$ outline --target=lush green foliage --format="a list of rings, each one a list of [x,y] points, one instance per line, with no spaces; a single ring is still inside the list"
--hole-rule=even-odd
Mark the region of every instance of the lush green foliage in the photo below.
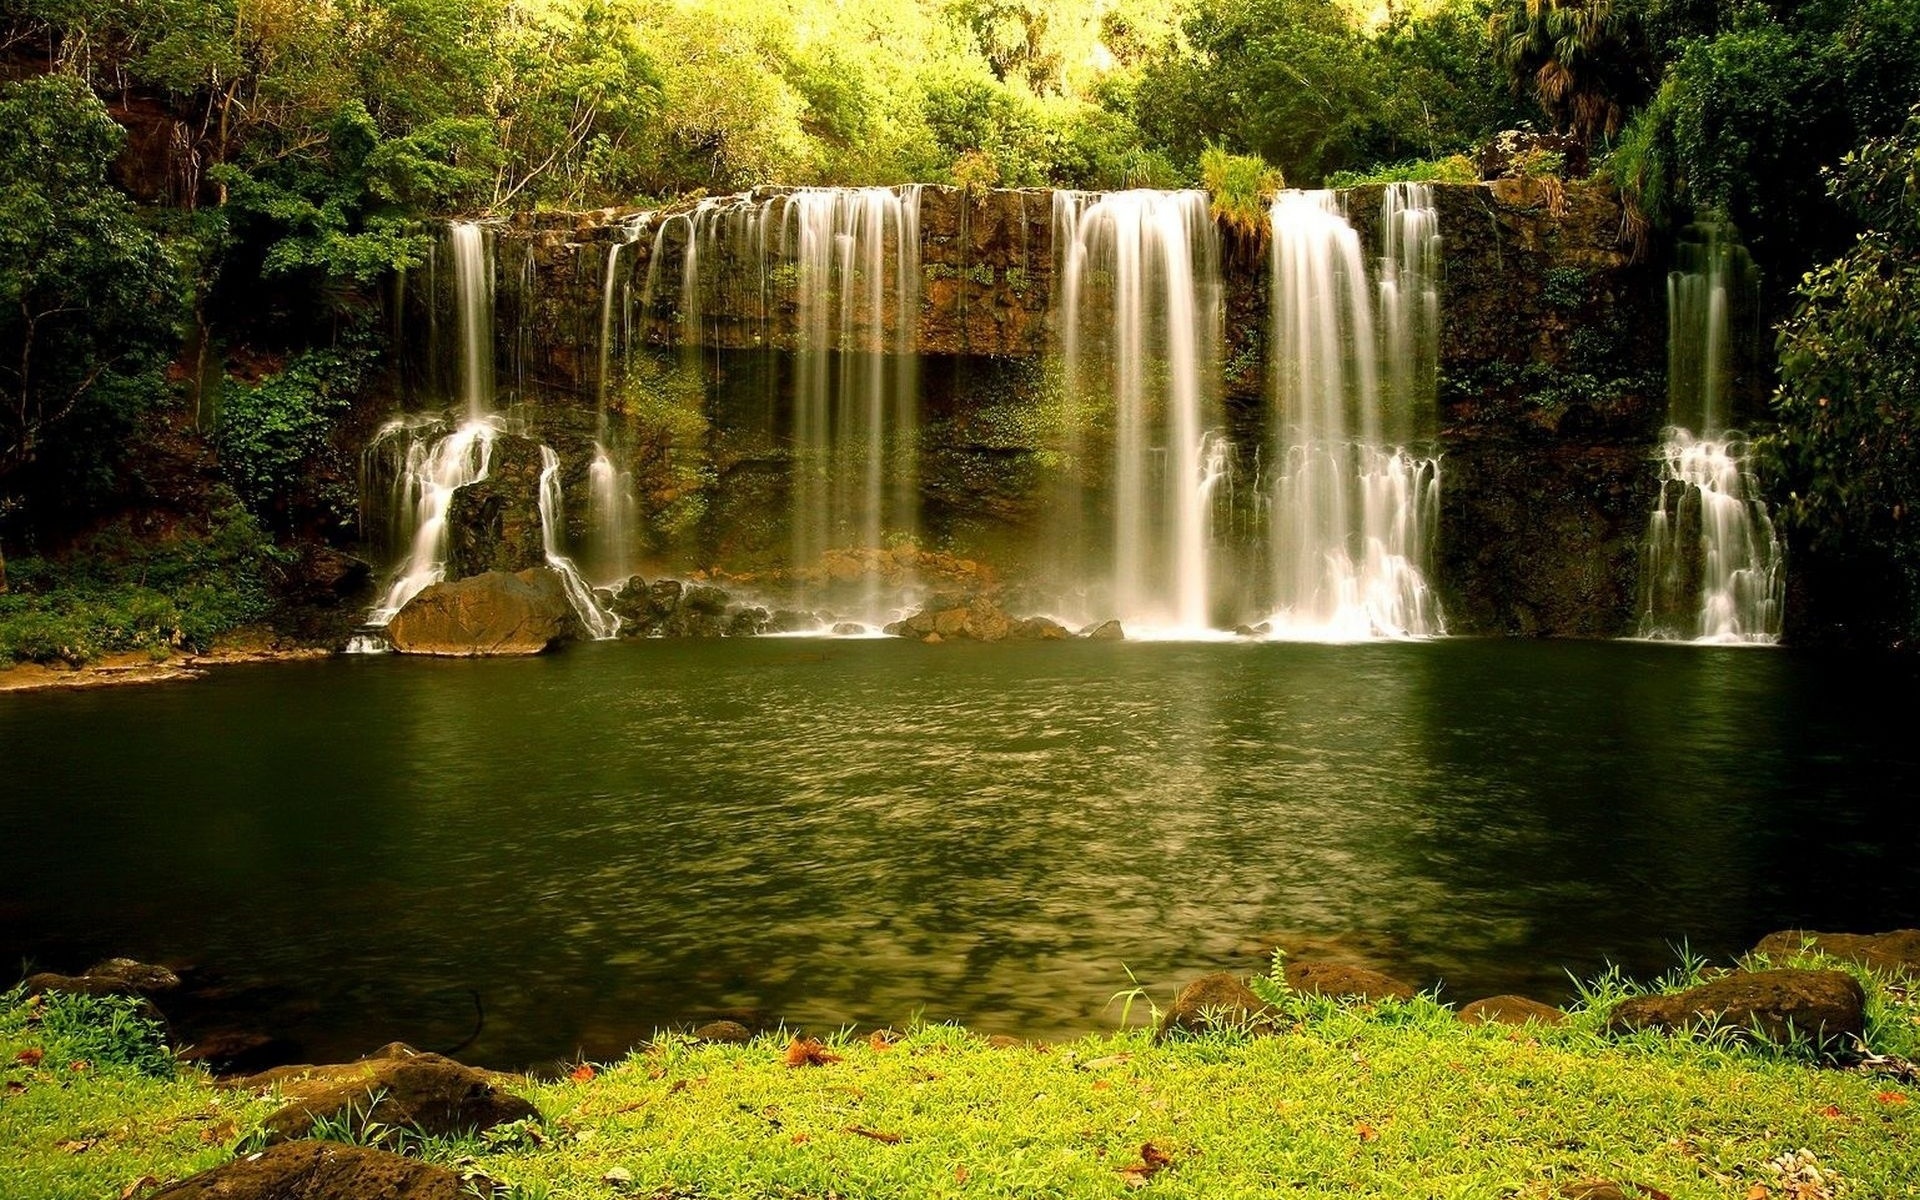
[[[1920,492],[1920,113],[1917,107],[1898,136],[1871,140],[1831,177],[1831,190],[1867,227],[1846,253],[1806,274],[1796,291],[1798,310],[1780,328],[1781,384],[1773,404],[1781,426],[1769,441],[1787,499],[1783,514],[1794,546],[1822,565],[1827,584],[1854,591],[1846,607],[1875,613],[1898,640],[1920,639]]]
[[[371,355],[366,351],[329,349],[303,352],[275,374],[254,383],[233,382],[222,388],[216,437],[223,473],[243,502],[269,525],[286,531],[296,527],[299,510],[333,507],[335,521],[351,520],[352,498],[307,496],[303,494],[315,463],[330,453],[332,428],[361,386]]]
[[[1432,16],[1401,15],[1379,31],[1368,31],[1344,7],[1321,0],[1200,0],[1184,27],[1184,43],[1146,62],[1131,101],[1144,138],[1179,163],[1194,163],[1210,143],[1261,155],[1297,183],[1313,184],[1332,172],[1418,155],[1438,156],[1465,148],[1515,118],[1495,81],[1475,5],[1445,6]]]
[[[1216,145],[1203,151],[1200,161],[1202,186],[1209,192],[1211,209],[1214,218],[1246,238],[1258,238],[1264,231],[1268,206],[1279,189],[1285,186],[1282,173],[1257,156],[1231,154]]]
[[[75,547],[68,560],[14,559],[8,565],[11,592],[0,594],[0,661],[65,662],[76,666],[109,653],[143,651],[162,658],[174,648],[205,649],[221,634],[266,617],[271,607],[271,573],[281,557],[245,510],[236,506],[219,512],[209,530],[161,539],[137,537],[123,529],[109,530]]]
[[[1638,5],[1607,0],[1512,0],[1493,16],[1490,28],[1496,54],[1517,89],[1530,90],[1557,129],[1567,130],[1588,141],[1612,136],[1621,129],[1631,108],[1641,102],[1649,90],[1650,61]]]
[[[123,133],[88,89],[73,77],[53,76],[10,84],[0,91],[0,264],[0,382],[0,487],[37,485],[48,498],[72,494],[102,468],[97,439],[124,436],[128,424],[164,394],[163,368],[176,342],[177,281],[173,264],[159,240],[142,226],[127,198],[107,182],[107,171],[124,141]],[[28,466],[37,467],[38,481],[22,481],[15,476]]]

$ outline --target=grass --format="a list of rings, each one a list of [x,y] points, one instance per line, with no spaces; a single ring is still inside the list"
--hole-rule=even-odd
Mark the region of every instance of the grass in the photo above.
[[[783,1033],[740,1046],[704,1046],[670,1035],[616,1063],[524,1089],[543,1118],[470,1138],[413,1142],[415,1153],[510,1184],[518,1200],[632,1196],[649,1198],[874,1197],[1298,1197],[1543,1198],[1575,1180],[1601,1178],[1647,1185],[1677,1200],[1741,1199],[1880,1200],[1920,1196],[1920,1102],[1888,1077],[1813,1066],[1795,1052],[1746,1045],[1721,1033],[1672,1038],[1645,1033],[1614,1042],[1600,1034],[1607,1007],[1638,987],[1613,975],[1595,983],[1562,1028],[1466,1027],[1430,998],[1360,1007],[1283,994],[1283,1031],[1266,1038],[1229,1030],[1157,1045],[1140,1029],[1060,1045],[999,1048],[958,1027],[924,1025],[899,1036],[836,1034],[806,1056]],[[219,1092],[191,1070],[167,1081],[124,1068],[66,1072],[50,1048],[24,1090],[0,1103],[0,1171],[9,1200],[112,1195],[147,1173],[166,1179],[218,1161],[240,1145],[270,1104]],[[1920,1044],[1920,1013],[1905,994],[1869,977],[1876,1007],[1869,1040],[1884,1054]],[[20,1020],[0,1021],[0,1049],[9,1061],[44,1037],[47,1023]],[[1788,1154],[1818,1164],[1824,1190],[1784,1190],[1777,1167]],[[1695,962],[1663,983],[1667,987],[1699,977]]]
[[[1342,171],[1329,174],[1326,183],[1329,188],[1341,189],[1370,184],[1428,182],[1451,183],[1474,183],[1479,181],[1478,169],[1465,155],[1456,154],[1440,158],[1408,160],[1379,166],[1367,171]]]
[[[1247,239],[1257,242],[1263,239],[1268,217],[1268,208],[1275,194],[1286,185],[1281,171],[1257,155],[1239,155],[1230,153],[1220,146],[1210,145],[1202,153],[1199,164],[1203,187],[1210,195],[1210,210],[1216,221]]]

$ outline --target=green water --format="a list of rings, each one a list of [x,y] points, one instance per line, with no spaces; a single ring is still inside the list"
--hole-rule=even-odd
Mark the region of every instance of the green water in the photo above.
[[[463,1056],[509,1066],[575,1053],[609,1057],[658,1027],[744,1007],[815,1027],[955,1018],[989,1031],[1056,1037],[1115,1020],[1129,971],[1163,1002],[1192,973],[1254,965],[1263,934],[1366,959],[1458,1000],[1507,989],[1564,997],[1567,969],[1665,969],[1674,939],[1726,954],[1785,924],[1873,929],[1920,922],[1920,756],[1908,710],[1875,697],[1914,694],[1910,667],[1766,652],[1641,645],[1472,641],[1354,646],[1114,644],[992,646],[767,639],[583,645],[534,661],[443,662],[381,658],[229,669],[197,683],[0,697],[1,954],[64,970],[110,952],[200,965],[302,1056],[338,1058],[395,1038],[449,1047],[480,1031]]]

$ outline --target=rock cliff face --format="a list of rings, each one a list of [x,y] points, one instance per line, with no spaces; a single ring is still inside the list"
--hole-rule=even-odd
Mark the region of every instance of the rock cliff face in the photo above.
[[[1517,179],[1482,185],[1435,185],[1443,242],[1440,426],[1443,486],[1438,581],[1452,632],[1611,637],[1633,629],[1639,542],[1657,485],[1652,453],[1665,412],[1665,317],[1661,272],[1634,261],[1619,242],[1620,202],[1602,186]],[[634,237],[633,212],[546,215],[497,231],[499,376],[513,410],[561,454],[571,543],[585,545],[586,469],[596,439],[616,444],[638,513],[641,565],[673,573],[770,571],[788,567],[795,323],[794,281],[721,244],[701,247],[704,291],[696,321],[680,310],[685,238]],[[917,453],[922,546],[993,564],[1012,580],[1032,565],[1059,449],[1048,406],[1060,396],[1055,363],[1053,193],[1041,190],[971,192],[928,187],[921,192],[919,301],[914,314],[882,314],[885,330],[912,319],[922,414]],[[1266,434],[1267,250],[1230,241],[1226,248],[1225,425],[1242,448],[1257,446]],[[477,535],[454,546],[460,572],[530,566],[525,538],[497,525],[479,494],[461,499]],[[401,318],[403,374],[423,397],[435,392],[429,304],[419,285]],[[1370,254],[1378,252],[1379,187],[1350,191],[1344,203]]]

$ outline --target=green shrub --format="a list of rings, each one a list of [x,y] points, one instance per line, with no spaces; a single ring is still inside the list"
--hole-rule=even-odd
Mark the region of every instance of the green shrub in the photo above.
[[[1212,214],[1218,222],[1242,236],[1258,240],[1266,228],[1268,207],[1274,195],[1286,185],[1282,172],[1257,155],[1232,154],[1217,144],[1206,147],[1200,157],[1200,171],[1203,187],[1210,193]]]
[[[0,1029],[10,1032],[29,1030],[36,1032],[47,1057],[61,1063],[86,1062],[91,1070],[122,1071],[168,1080],[176,1075],[176,1062],[165,1043],[165,1030],[146,1001],[134,996],[86,996],[52,992],[27,1002],[18,991],[0,998]]]
[[[1367,171],[1342,171],[1331,174],[1326,181],[1330,188],[1345,188],[1364,185],[1410,182],[1468,183],[1478,182],[1478,172],[1472,161],[1459,153],[1435,159],[1415,159],[1379,166]]]

